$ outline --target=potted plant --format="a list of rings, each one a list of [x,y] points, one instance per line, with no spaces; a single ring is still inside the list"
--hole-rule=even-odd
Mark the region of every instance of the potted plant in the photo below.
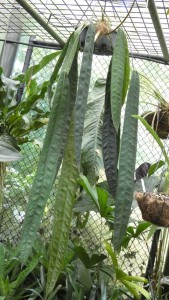
[[[149,168],[149,174],[153,174],[156,170],[165,164],[166,166],[166,172],[161,176],[164,176],[163,192],[145,192],[147,191],[140,192],[136,192],[135,196],[141,211],[143,219],[152,223],[159,226],[168,227],[169,225],[169,198],[168,193],[169,183],[168,179],[169,163],[169,159],[163,143],[156,132],[153,129],[147,122],[143,117],[136,115],[138,116],[133,116],[138,119],[139,119],[152,136],[159,146],[164,156],[166,162],[162,161],[158,162],[153,165]]]
[[[147,122],[155,131],[161,139],[167,139],[169,132],[169,105],[168,101],[164,98],[157,88],[146,76],[142,75],[140,76],[141,80],[141,85],[143,90],[146,94],[152,98],[151,102],[149,104],[156,107],[157,108],[153,111],[149,111],[144,113],[143,116]],[[153,103],[155,100],[158,104]]]

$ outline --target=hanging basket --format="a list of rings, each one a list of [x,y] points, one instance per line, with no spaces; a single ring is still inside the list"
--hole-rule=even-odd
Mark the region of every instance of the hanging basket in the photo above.
[[[115,45],[116,41],[117,32],[111,32],[113,33],[103,35],[99,37],[98,38],[95,42],[94,45],[94,54],[101,55],[112,55],[112,52]],[[85,40],[87,32],[88,27],[84,28],[80,35],[80,46],[82,51],[83,51],[85,43]]]
[[[142,214],[142,218],[146,221],[148,221],[156,225],[164,227],[169,227],[169,196],[167,196],[163,194],[159,194],[144,192],[137,192],[135,196]]]
[[[161,110],[157,112],[151,112],[144,117],[148,124],[153,127],[153,128],[161,139],[167,139],[169,132],[169,111],[167,110]]]

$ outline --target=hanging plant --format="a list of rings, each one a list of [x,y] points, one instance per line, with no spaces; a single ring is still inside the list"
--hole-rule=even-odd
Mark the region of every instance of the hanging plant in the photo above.
[[[140,120],[142,123],[152,136],[159,146],[163,154],[165,159],[165,163],[167,167],[167,171],[165,175],[164,192],[165,193],[159,194],[160,193],[138,192],[135,195],[135,196],[141,211],[143,219],[152,223],[159,226],[168,227],[169,225],[169,198],[168,194],[169,190],[168,191],[169,185],[168,173],[169,167],[169,159],[163,143],[156,132],[153,129],[146,121],[143,117],[135,115],[134,117]],[[155,166],[158,167],[157,163]]]
[[[124,19],[119,22],[121,23],[116,26],[116,27],[112,29],[112,26],[109,18],[106,14],[106,0],[104,7],[99,3],[101,10],[102,15],[100,19],[96,20],[95,24],[95,28],[96,34],[95,33],[94,52],[95,54],[106,55],[112,55],[112,52],[115,46],[117,35],[117,31],[126,20],[130,14],[133,8],[136,1],[137,0],[134,0],[127,14]],[[83,49],[85,44],[85,40],[87,31],[87,27],[85,28],[84,28],[80,36],[80,44],[82,51]]]
[[[161,94],[159,90],[157,88],[146,76],[142,75],[140,75],[141,81],[141,85],[142,89],[146,94],[152,98],[153,98],[149,104],[156,107],[157,108],[153,111],[149,111],[144,113],[143,116],[147,123],[151,126],[161,139],[167,139],[169,132],[169,104]],[[153,104],[154,100],[157,101],[157,105]]]
[[[137,201],[140,209],[142,213],[142,218],[146,221],[148,221],[156,225],[164,227],[169,227],[169,196],[164,194],[160,194],[144,192],[137,192],[135,195]]]

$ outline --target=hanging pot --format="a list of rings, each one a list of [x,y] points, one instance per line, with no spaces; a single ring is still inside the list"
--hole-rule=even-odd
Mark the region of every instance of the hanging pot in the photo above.
[[[169,227],[169,196],[163,194],[159,194],[144,192],[137,192],[135,196],[142,214],[142,218],[146,221],[148,221],[156,225],[164,227]]]
[[[116,41],[117,32],[112,32],[109,34],[103,35],[99,37],[98,38],[95,42],[94,45],[94,54],[107,55],[112,55],[113,48],[114,48]],[[82,51],[83,49],[85,44],[85,40],[87,32],[88,27],[85,27],[82,31],[80,35],[80,45]]]
[[[144,117],[148,124],[153,127],[153,128],[161,139],[167,139],[169,132],[169,111],[167,110],[162,110],[162,109],[156,112],[151,112],[149,113]]]

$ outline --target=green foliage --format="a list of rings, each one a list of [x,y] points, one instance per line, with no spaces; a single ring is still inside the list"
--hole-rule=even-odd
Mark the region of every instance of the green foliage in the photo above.
[[[133,117],[141,121],[142,123],[149,132],[153,137],[154,139],[157,143],[161,149],[165,159],[167,166],[169,166],[169,159],[167,154],[163,143],[156,132],[153,129],[147,122],[143,117],[137,115],[133,115]]]
[[[113,122],[113,124],[116,130],[116,132],[118,132],[120,124],[121,110],[122,105],[124,102],[128,87],[130,73],[129,72],[129,59],[127,43],[126,37],[124,32],[120,29],[119,28],[117,35],[116,42],[112,58],[111,77],[111,89],[110,93],[111,111]]]
[[[105,80],[99,78],[95,83],[93,89],[90,94],[88,101],[85,119],[83,135],[82,150],[82,160],[81,162],[83,169],[84,174],[88,177],[89,181],[94,184],[97,180],[100,169],[103,168],[102,149],[102,119],[104,103],[105,89]]]
[[[127,100],[124,119],[123,131],[121,141],[121,145],[119,163],[119,169],[117,186],[115,206],[114,236],[114,246],[115,250],[119,250],[126,230],[130,214],[131,209],[134,184],[133,176],[135,168],[136,155],[137,135],[137,123],[132,116],[134,112],[138,112],[139,96],[139,77],[137,72],[133,71],[130,85]]]
[[[106,84],[105,105],[103,121],[102,134],[102,140],[103,156],[104,166],[108,184],[110,192],[113,197],[115,197],[116,193],[117,183],[117,175],[118,153],[118,140],[120,132],[120,129],[117,135],[117,133],[115,127],[113,123],[111,111],[110,92],[111,70],[111,61],[110,63],[109,70],[108,72]]]
[[[108,201],[109,199],[109,195],[107,191],[99,187],[91,186],[88,180],[84,175],[80,175],[79,183],[84,189],[90,197],[101,216],[101,217],[105,217],[107,220],[111,220],[113,216],[112,215],[113,208],[109,205]]]
[[[36,232],[39,226],[48,197],[52,187],[61,162],[60,159],[62,153],[63,156],[63,151],[65,143],[64,134],[67,133],[67,128],[68,124],[64,121],[68,120],[69,87],[69,82],[68,77],[66,73],[61,73],[58,81],[57,88],[55,93],[47,131],[36,174],[33,184],[30,196],[23,227],[23,233],[21,241],[21,256],[24,261],[26,257],[27,258],[33,242],[36,236]]]
[[[77,186],[78,170],[76,164],[75,152],[74,145],[74,127],[72,121],[71,125],[64,157],[62,167],[61,174],[59,178],[56,196],[55,211],[54,216],[53,233],[51,238],[49,267],[48,272],[46,293],[49,294],[52,292],[55,285],[58,277],[63,267],[63,262],[68,242],[70,226],[71,226],[72,214],[75,197]]]
[[[153,175],[154,173],[155,172],[165,164],[165,162],[161,160],[151,165],[148,171],[148,175],[149,177]]]
[[[83,130],[85,117],[87,102],[90,83],[91,72],[92,62],[92,57],[94,48],[94,44],[95,28],[93,23],[91,23],[88,27],[83,55],[79,78],[75,107],[75,145],[76,157],[78,165],[80,165],[81,157],[81,149]]]
[[[111,258],[114,270],[114,275],[112,279],[113,279],[114,283],[114,288],[118,291],[116,288],[117,288],[118,283],[120,283],[124,285],[127,289],[136,299],[140,299],[140,293],[147,299],[151,299],[150,296],[150,294],[141,286],[135,283],[135,282],[146,283],[147,281],[145,278],[137,276],[131,276],[127,275],[124,271],[119,268],[118,261],[116,254],[111,246],[108,242],[105,242],[105,247],[107,251],[107,252]],[[111,277],[112,277],[111,273],[110,276]]]
[[[40,71],[53,60],[59,55],[60,55],[61,51],[57,51],[55,52],[50,54],[43,57],[41,61],[37,64],[27,69],[25,73],[19,75],[14,79],[21,82],[25,82],[26,84],[26,86],[30,82],[32,77]]]

